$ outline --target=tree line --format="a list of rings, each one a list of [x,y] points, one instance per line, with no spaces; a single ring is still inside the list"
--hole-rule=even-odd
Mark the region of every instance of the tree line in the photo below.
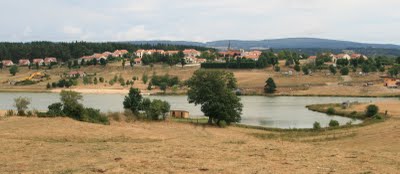
[[[0,42],[0,60],[10,59],[14,62],[18,62],[19,59],[23,58],[32,59],[36,58],[55,57],[64,62],[75,58],[79,58],[83,56],[90,55],[97,53],[101,53],[107,51],[111,51],[125,49],[129,51],[135,51],[139,49],[152,49],[175,50],[194,49],[202,51],[213,49],[204,47],[194,46],[175,45],[157,44],[158,45],[143,44],[137,45],[125,42],[108,42],[100,43],[79,41],[73,42],[55,42],[40,41],[36,42],[20,43],[4,42]]]

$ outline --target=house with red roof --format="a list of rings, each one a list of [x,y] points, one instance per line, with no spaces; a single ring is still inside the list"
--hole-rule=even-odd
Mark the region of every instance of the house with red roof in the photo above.
[[[36,58],[32,60],[32,62],[34,65],[38,64],[39,65],[43,65],[44,61],[44,59],[40,58]]]
[[[194,49],[186,49],[182,52],[184,53],[185,57],[193,57],[193,58],[201,56],[201,52]]]
[[[100,61],[102,59],[107,60],[108,57],[103,54],[96,53],[91,56],[98,61]]]
[[[11,61],[13,60],[2,60],[3,66],[8,67],[12,66],[15,64]]]
[[[123,57],[124,55],[130,53],[126,50],[115,50],[113,54],[112,52],[112,56],[115,57]]]
[[[108,56],[112,55],[114,54],[108,51],[104,52],[101,54],[106,57],[110,57]]]
[[[198,63],[203,63],[207,62],[207,59],[201,58],[195,58],[195,62]]]
[[[367,56],[360,54],[354,54],[356,53],[350,55],[351,59],[360,59],[361,58],[368,59]]]
[[[168,50],[170,51],[165,51],[165,54],[171,56],[179,53],[179,51],[177,50]]]
[[[29,59],[20,59],[19,62],[19,66],[29,66],[31,63]]]
[[[261,55],[263,53],[260,51],[255,50],[255,51],[244,52],[243,50],[242,55],[242,57],[247,59],[251,59],[255,61],[257,61]]]
[[[143,64],[142,63],[142,58],[137,58],[135,59],[134,60],[134,64],[139,65]]]
[[[347,54],[339,54],[334,57],[332,57],[332,62],[336,64],[337,60],[341,59],[345,59],[350,60],[351,58],[351,56]]]
[[[49,65],[53,63],[55,63],[56,65],[57,61],[57,58],[53,57],[46,57],[44,60],[45,65]]]

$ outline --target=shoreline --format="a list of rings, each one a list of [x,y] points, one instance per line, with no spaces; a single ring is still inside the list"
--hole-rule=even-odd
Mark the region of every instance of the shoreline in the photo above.
[[[59,88],[55,89],[48,90],[32,89],[0,89],[0,93],[6,93],[10,92],[19,93],[59,93],[63,90],[69,90],[82,93],[83,94],[127,94],[129,93],[129,89],[102,89],[82,88]],[[254,93],[250,94],[241,94],[241,96],[258,96],[277,97],[281,96],[294,97],[352,97],[375,98],[391,98],[400,97],[400,94],[394,94],[374,95],[350,95],[342,94],[344,95],[338,94],[334,95],[328,94],[284,94],[286,93],[280,94],[281,93],[273,94],[263,94]],[[159,91],[151,92],[144,90],[143,94],[146,95],[157,95],[161,96],[164,95],[183,96],[187,94],[185,93],[179,92],[181,93],[168,92],[164,93]]]

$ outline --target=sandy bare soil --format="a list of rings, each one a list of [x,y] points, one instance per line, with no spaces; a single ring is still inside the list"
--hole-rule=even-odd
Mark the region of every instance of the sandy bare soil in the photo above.
[[[395,101],[388,103],[377,103],[381,108],[395,115],[387,121],[363,127],[316,133],[286,132],[273,132],[233,127],[224,129],[212,127],[195,126],[189,124],[170,122],[149,123],[145,122],[125,123],[114,122],[109,126],[98,125],[79,122],[64,118],[47,119],[33,118],[9,117],[0,119],[0,166],[2,173],[400,173],[400,102]],[[366,106],[357,106],[357,110],[362,111]]]

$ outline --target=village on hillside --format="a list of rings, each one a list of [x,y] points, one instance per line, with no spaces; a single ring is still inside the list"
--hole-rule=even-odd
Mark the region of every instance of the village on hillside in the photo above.
[[[79,67],[102,65],[105,66],[110,63],[115,62],[120,62],[127,67],[141,66],[145,67],[160,63],[179,66],[194,67],[198,67],[207,69],[211,68],[246,69],[262,69],[271,66],[278,72],[288,75],[302,72],[306,75],[311,74],[315,71],[319,71],[324,68],[331,71],[328,73],[336,73],[336,69],[344,75],[348,74],[343,72],[348,66],[353,67],[353,72],[357,72],[359,76],[374,71],[378,71],[375,66],[367,65],[370,67],[364,68],[367,62],[370,65],[368,56],[360,54],[350,50],[345,50],[341,54],[324,53],[308,56],[304,54],[298,54],[294,52],[283,51],[275,53],[270,51],[250,50],[242,50],[244,49],[235,50],[228,47],[227,50],[223,50],[219,51],[210,49],[210,50],[201,51],[191,48],[180,50],[146,49],[129,50],[123,49],[111,52],[107,51],[90,55],[85,55],[79,58],[73,59],[63,62],[55,57],[36,58],[30,59],[22,58],[15,62],[9,59],[5,59],[1,60],[2,66],[12,69],[13,66],[26,67],[39,70],[45,67],[51,68],[60,66],[68,67],[69,72],[64,72],[64,77],[75,78],[84,77],[89,73]],[[381,74],[380,78],[385,86],[389,88],[398,88],[400,85],[400,79],[398,79],[394,70],[390,69],[390,65],[383,65],[383,61],[379,67],[387,74]],[[30,81],[42,82],[50,76],[44,72],[35,72],[28,75],[28,77],[17,80],[9,81],[10,84],[35,84]],[[281,62],[285,65],[282,70],[278,65]],[[371,85],[372,83],[365,82],[365,85]],[[362,68],[357,71],[357,66]],[[385,66],[389,70],[385,70]]]

